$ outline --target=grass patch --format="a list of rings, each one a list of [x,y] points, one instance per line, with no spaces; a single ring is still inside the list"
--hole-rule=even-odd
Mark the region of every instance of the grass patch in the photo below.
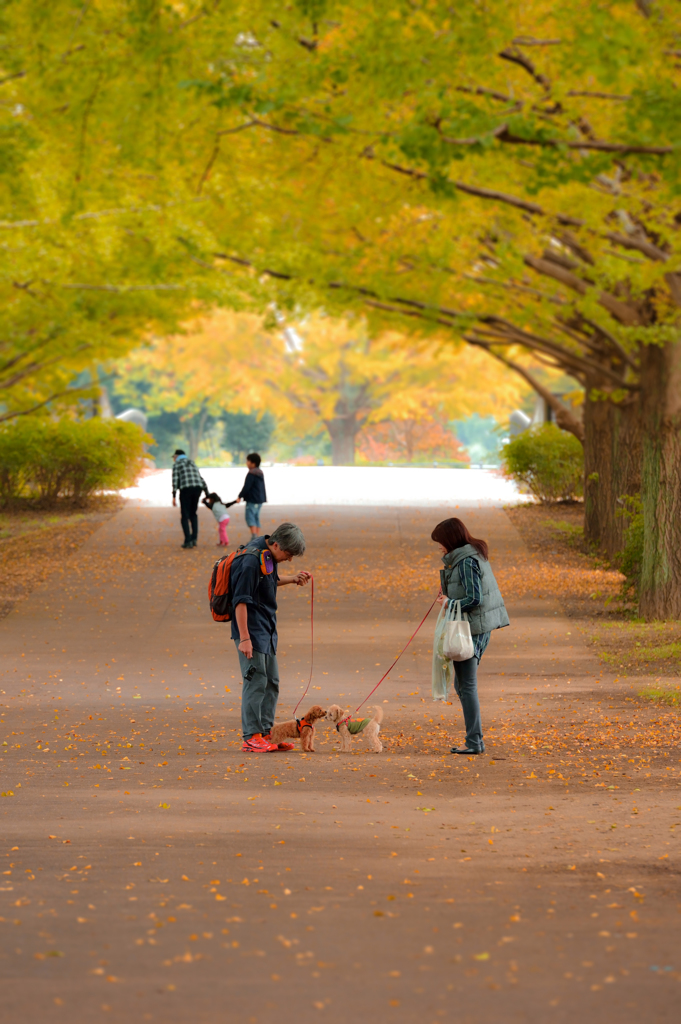
[[[678,687],[672,690],[667,688],[651,686],[652,687],[645,687],[639,692],[638,696],[644,699],[672,706],[679,706],[681,703],[681,688]]]
[[[590,644],[594,647],[601,661],[617,670],[624,670],[632,675],[659,672],[669,675],[681,675],[681,624],[677,621],[647,623],[638,619],[631,621],[624,621],[599,624],[598,631],[590,636]]]
[[[543,522],[551,529],[557,531],[565,536],[570,540],[575,539],[583,540],[584,534],[584,529],[583,524],[570,522],[563,520],[555,521],[557,520],[544,519]]]

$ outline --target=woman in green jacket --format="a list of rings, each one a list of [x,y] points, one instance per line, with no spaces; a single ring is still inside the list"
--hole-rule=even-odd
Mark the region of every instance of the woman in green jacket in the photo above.
[[[460,662],[454,662],[455,688],[461,702],[466,730],[466,742],[462,747],[452,747],[451,752],[458,754],[482,754],[485,750],[483,738],[477,687],[477,668],[489,641],[492,630],[509,625],[509,620],[500,590],[488,561],[488,546],[485,541],[472,537],[464,523],[459,518],[450,518],[438,524],[430,536],[440,547],[443,555],[444,568],[441,572],[441,590],[440,603],[460,600],[462,613],[467,612],[474,648],[473,658]]]

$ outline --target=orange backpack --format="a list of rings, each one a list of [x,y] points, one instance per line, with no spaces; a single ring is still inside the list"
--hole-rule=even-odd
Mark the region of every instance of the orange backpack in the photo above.
[[[232,564],[236,556],[245,553],[247,547],[243,547],[227,555],[223,556],[215,562],[208,586],[208,595],[211,612],[214,620],[220,622],[230,621],[233,616],[233,610],[231,605],[230,586],[230,577]]]

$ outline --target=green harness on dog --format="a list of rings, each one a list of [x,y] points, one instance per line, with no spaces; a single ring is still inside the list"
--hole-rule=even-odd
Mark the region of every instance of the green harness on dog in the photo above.
[[[359,720],[352,720],[350,716],[336,725],[336,730],[339,731],[340,724],[345,724],[347,727],[349,732],[354,735],[362,732],[372,719],[370,718],[366,718]]]

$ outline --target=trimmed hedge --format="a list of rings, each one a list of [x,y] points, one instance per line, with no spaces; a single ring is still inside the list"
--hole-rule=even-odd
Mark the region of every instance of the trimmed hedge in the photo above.
[[[528,488],[532,494],[544,503],[548,503],[572,499],[583,494],[584,454],[582,445],[576,437],[551,423],[525,430],[503,447],[503,461],[508,475]]]
[[[65,498],[83,506],[92,494],[101,490],[114,490],[131,485],[139,474],[145,454],[144,443],[150,439],[135,425],[117,420],[90,419],[85,421],[28,418],[16,421],[0,430],[0,499],[3,505],[9,505],[22,497],[36,498],[43,505],[52,505],[60,498]]]

